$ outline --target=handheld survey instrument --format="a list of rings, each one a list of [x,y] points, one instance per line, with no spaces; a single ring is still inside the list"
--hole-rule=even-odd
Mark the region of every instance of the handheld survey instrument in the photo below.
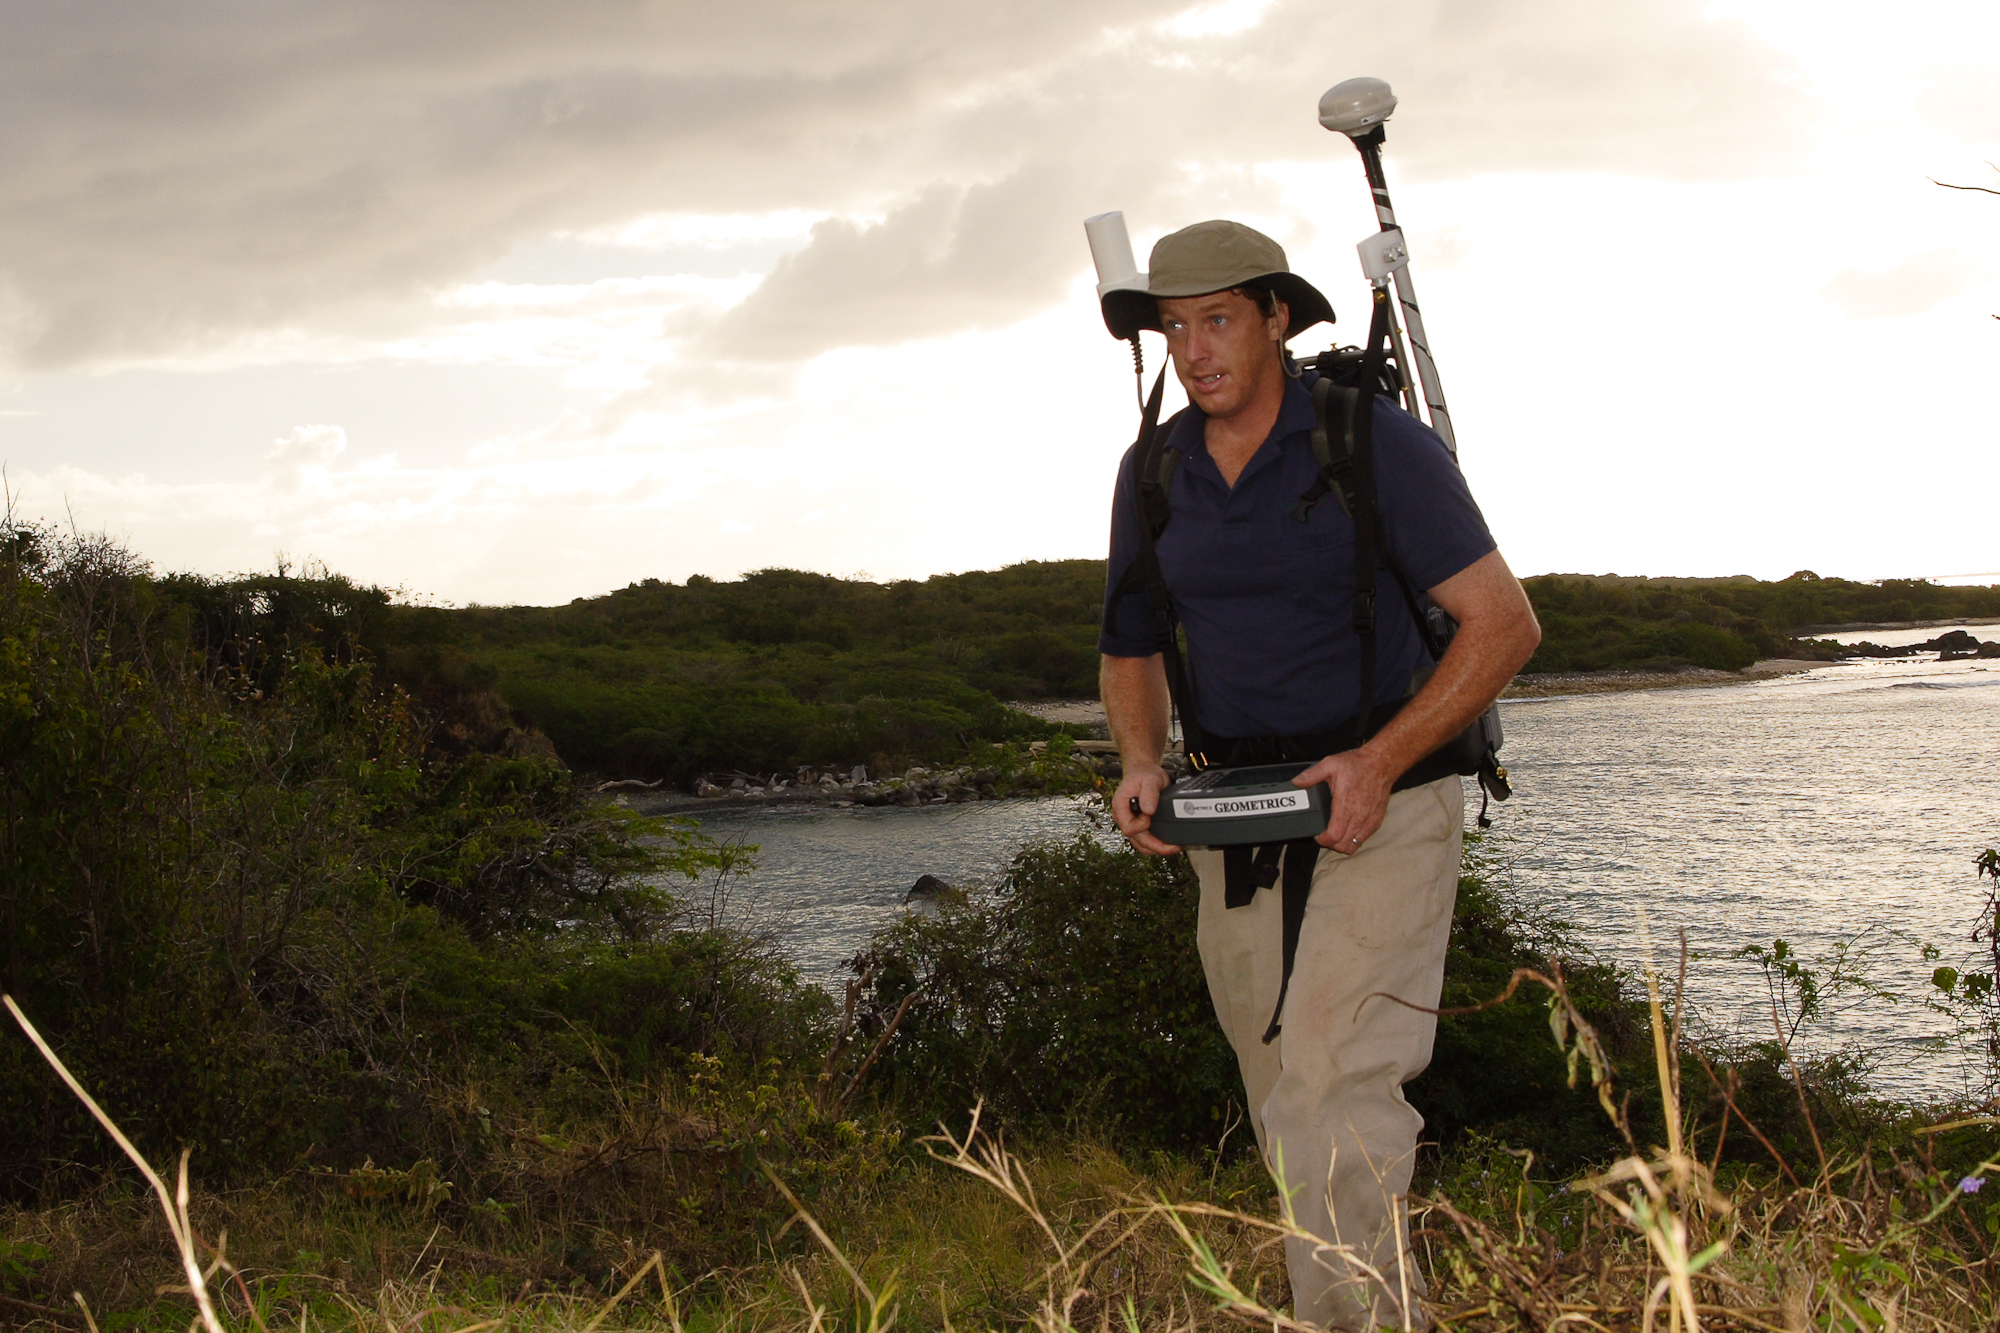
[[[1325,783],[1300,788],[1292,780],[1311,764],[1290,763],[1207,769],[1172,783],[1160,794],[1158,808],[1151,821],[1150,832],[1162,841],[1173,845],[1224,846],[1311,839],[1325,831],[1330,817],[1329,793]]]
[[[1168,518],[1176,452],[1160,447],[1166,428],[1156,428],[1166,368],[1147,395],[1142,346],[1123,292],[1155,294],[1148,274],[1136,264],[1123,214],[1107,211],[1085,221],[1108,329],[1131,344],[1142,414],[1134,468],[1142,511],[1142,544],[1132,576],[1147,582],[1173,706],[1191,773],[1163,790],[1150,830],[1164,842],[1195,846],[1266,845],[1316,837],[1331,817],[1326,786],[1298,787],[1291,780],[1326,754],[1360,744],[1395,708],[1374,704],[1378,569],[1393,575],[1433,662],[1442,659],[1458,627],[1387,559],[1375,505],[1371,424],[1376,396],[1399,400],[1410,415],[1428,424],[1456,460],[1455,434],[1410,274],[1408,248],[1395,217],[1382,165],[1385,124],[1398,102],[1386,81],[1359,77],[1336,84],[1319,99],[1320,125],[1347,137],[1360,153],[1379,228],[1356,247],[1370,291],[1371,318],[1365,347],[1335,347],[1299,363],[1311,385],[1318,425],[1312,436],[1320,477],[1290,510],[1302,522],[1320,500],[1332,496],[1353,520],[1355,539],[1355,632],[1361,641],[1361,712],[1342,732],[1307,738],[1277,738],[1277,747],[1210,753],[1199,726],[1176,613],[1153,547]],[[1503,742],[1497,710],[1491,709],[1458,737],[1411,768],[1397,788],[1456,774],[1478,777],[1485,796],[1505,801],[1512,792],[1496,754]],[[1333,317],[1314,292],[1321,305],[1306,321]],[[1160,294],[1184,294],[1163,276]],[[1125,320],[1113,320],[1113,306],[1126,308]],[[1490,824],[1482,803],[1479,824]]]

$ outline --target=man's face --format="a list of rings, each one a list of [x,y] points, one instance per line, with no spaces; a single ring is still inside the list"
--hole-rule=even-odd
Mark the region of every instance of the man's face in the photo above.
[[[1281,302],[1274,316],[1264,316],[1253,299],[1233,290],[1194,297],[1163,299],[1158,302],[1159,317],[1178,376],[1192,403],[1208,416],[1229,419],[1252,404],[1260,387],[1282,378],[1284,373],[1278,352],[1290,314]]]

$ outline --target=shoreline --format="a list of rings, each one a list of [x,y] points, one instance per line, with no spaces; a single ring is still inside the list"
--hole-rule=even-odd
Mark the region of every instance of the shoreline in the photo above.
[[[1047,741],[1030,742],[1019,766],[999,765],[977,769],[915,766],[902,773],[871,778],[863,767],[850,770],[849,775],[830,774],[816,783],[780,780],[754,785],[740,779],[727,789],[701,781],[694,792],[656,788],[624,789],[611,796],[612,801],[645,816],[682,815],[698,811],[753,810],[778,806],[816,806],[834,809],[917,808],[1021,798],[1086,794],[1104,776],[1118,776],[1117,759],[1110,742],[1075,738],[1067,749],[1050,755]],[[622,784],[608,784],[597,789],[601,795]]]
[[[1539,673],[1517,675],[1500,696],[1502,700],[1657,689],[1747,684],[1784,675],[1797,674],[1838,663],[1804,659],[1776,658],[1760,660],[1739,672],[1692,667],[1669,671],[1610,670],[1594,672]],[[1045,721],[1101,729],[1106,725],[1101,702],[1094,698],[1030,702],[1011,702],[1007,705]]]
[[[1671,671],[1612,670],[1593,672],[1519,674],[1499,697],[1504,700],[1648,690],[1748,684],[1778,676],[1797,674],[1839,663],[1800,659],[1778,658],[1758,660],[1740,672],[1692,667]]]
[[[1959,617],[1955,618],[1893,622],[1861,622],[1841,624],[1801,626],[1790,632],[1796,637],[1822,637],[1827,635],[1882,631],[1895,631],[1936,628],[2000,626],[2000,621],[1989,617]]]
[[[1695,668],[1667,671],[1610,670],[1601,672],[1543,673],[1517,676],[1500,697],[1503,701],[1618,692],[1742,685],[1835,664],[1810,659],[1762,659],[1740,672]],[[927,793],[919,800],[855,800],[852,788],[785,787],[777,790],[699,795],[682,791],[646,790],[620,791],[611,799],[647,816],[672,816],[708,811],[815,805],[842,808],[891,805],[914,806],[996,799],[955,785],[950,795]],[[1116,757],[1110,754],[1102,703],[1094,698],[1011,703],[1007,706],[1049,722],[1088,729],[1096,736],[1076,741],[1077,758],[1105,773]],[[920,770],[868,786],[894,788],[920,782],[931,774]],[[950,780],[958,775],[947,772],[935,775]]]

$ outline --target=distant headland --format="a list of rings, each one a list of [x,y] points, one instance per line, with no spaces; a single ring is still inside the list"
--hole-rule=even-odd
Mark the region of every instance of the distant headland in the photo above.
[[[882,583],[783,569],[761,570],[727,582],[696,576],[681,584],[651,579],[561,607],[380,607],[357,632],[413,697],[437,701],[483,699],[478,715],[548,739],[565,761],[584,773],[693,790],[697,782],[796,783],[799,770],[846,771],[859,763],[880,774],[963,769],[981,747],[1102,734],[1091,723],[1054,716],[1045,706],[1095,698],[1104,561],[1072,559]],[[1512,691],[1515,696],[1726,683],[1836,660],[1850,651],[1824,638],[1830,627],[2000,622],[2000,587],[1947,587],[1916,579],[1863,583],[1801,571],[1781,580],[1549,574],[1523,580],[1544,627],[1544,642]]]
[[[203,642],[245,641],[367,662],[376,682],[399,689],[436,747],[462,752],[556,756],[582,779],[656,784],[691,793],[699,782],[763,788],[864,766],[875,774],[959,773],[972,791],[999,746],[1025,757],[1032,742],[1091,738],[1091,726],[1047,713],[1047,706],[1095,697],[1104,561],[1032,561],[995,569],[879,583],[787,569],[763,569],[726,582],[695,575],[680,584],[652,578],[559,607],[407,605],[387,592],[317,568],[218,579],[153,575],[139,556],[119,551],[119,561]],[[1514,695],[1720,683],[1864,654],[1823,637],[1857,627],[1952,627],[2000,620],[2000,587],[1948,587],[1917,579],[1860,583],[1801,571],[1781,580],[1549,574],[1523,580],[1545,634]],[[61,539],[25,529],[12,540],[54,580],[64,578]],[[1058,776],[1043,763],[1035,778],[1046,788]]]

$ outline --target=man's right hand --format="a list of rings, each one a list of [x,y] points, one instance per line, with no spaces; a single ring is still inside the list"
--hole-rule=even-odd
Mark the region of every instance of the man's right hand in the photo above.
[[[1157,812],[1159,795],[1171,780],[1163,767],[1155,765],[1134,770],[1129,767],[1113,798],[1112,813],[1118,828],[1136,850],[1147,855],[1165,855],[1177,853],[1182,849],[1178,846],[1165,844],[1150,833],[1151,817]],[[1139,813],[1133,813],[1135,799]]]

